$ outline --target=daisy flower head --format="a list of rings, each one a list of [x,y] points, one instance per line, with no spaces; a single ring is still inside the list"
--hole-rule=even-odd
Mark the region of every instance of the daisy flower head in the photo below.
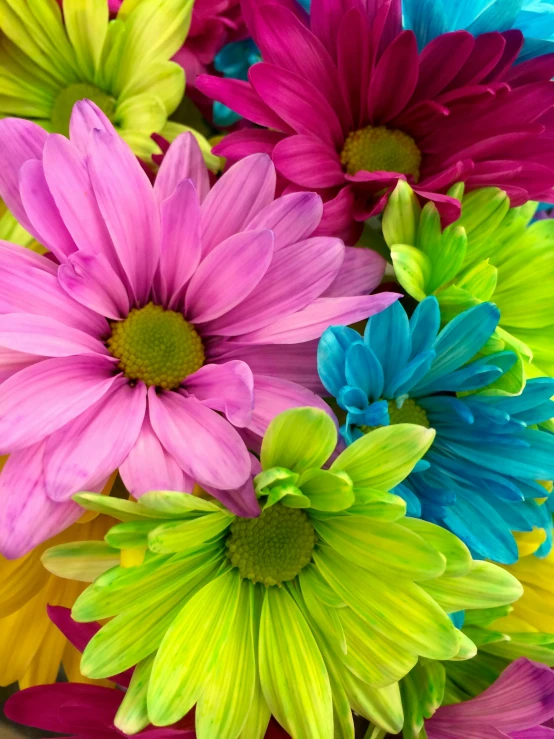
[[[247,22],[264,61],[251,67],[248,82],[200,76],[197,83],[200,91],[268,130],[248,129],[232,133],[213,150],[232,161],[255,151],[269,152],[287,188],[315,190],[335,205],[335,233],[381,212],[394,185],[404,178],[421,198],[436,202],[446,223],[459,216],[459,203],[447,193],[452,184],[463,180],[469,190],[492,184],[507,191],[515,207],[531,199],[551,200],[554,181],[554,153],[550,142],[551,118],[548,114],[554,102],[554,58],[513,67],[523,39],[519,32],[489,34],[478,39],[464,31],[440,36],[420,54],[413,31],[402,31],[400,2],[313,0],[309,20],[284,1],[245,4]]]
[[[395,734],[402,727],[402,706],[397,682],[415,665],[419,655],[433,659],[467,659],[475,654],[475,645],[458,631],[447,612],[473,608],[475,602],[491,606],[514,601],[522,591],[516,579],[493,564],[473,561],[466,547],[455,536],[434,524],[404,517],[405,502],[388,492],[411,471],[433,439],[434,432],[411,424],[376,430],[357,441],[327,465],[338,441],[335,423],[319,408],[290,409],[273,420],[262,442],[259,470],[253,481],[262,511],[258,519],[235,516],[217,502],[163,491],[146,493],[137,503],[82,492],[75,499],[90,511],[108,510],[123,521],[106,534],[107,545],[122,551],[122,566],[100,576],[77,601],[71,613],[78,623],[113,617],[88,644],[81,663],[82,674],[95,679],[136,665],[135,676],[115,721],[122,732],[141,710],[144,722],[164,727],[176,722],[196,705],[196,729],[199,739],[262,738],[271,713],[294,739],[354,738],[351,708]],[[62,576],[68,566],[74,577],[91,565],[91,555],[76,545],[56,547],[47,554],[46,567]]]
[[[267,155],[253,155],[228,171],[210,191],[208,174],[194,136],[186,133],[169,148],[153,187],[136,158],[101,111],[88,100],[77,104],[71,120],[71,139],[48,133],[28,120],[0,120],[0,193],[21,224],[52,252],[50,259],[6,242],[0,244],[2,262],[0,316],[0,453],[10,455],[0,478],[0,541],[5,556],[19,556],[76,520],[80,510],[69,498],[79,490],[99,490],[118,467],[126,487],[135,497],[152,488],[191,491],[195,482],[211,490],[235,510],[254,516],[259,510],[249,481],[251,462],[247,447],[255,448],[273,416],[291,406],[324,405],[313,391],[321,391],[316,362],[317,339],[330,324],[356,322],[386,307],[398,297],[395,293],[366,294],[380,282],[385,260],[364,249],[346,248],[340,239],[314,235],[322,219],[322,202],[316,194],[298,193],[274,200],[276,172]]]
[[[436,430],[436,437],[424,459],[395,491],[407,501],[409,515],[419,516],[449,528],[478,556],[509,564],[518,560],[517,546],[511,530],[530,531],[535,527],[544,529],[548,536],[540,551],[544,555],[550,549],[552,522],[549,504],[542,505],[536,500],[545,498],[545,489],[536,481],[554,478],[554,438],[550,433],[532,428],[554,415],[554,379],[539,378],[528,381],[520,395],[491,392],[490,387],[516,362],[515,354],[504,350],[476,358],[495,331],[500,311],[492,303],[482,303],[458,315],[441,330],[439,304],[433,296],[420,302],[410,319],[399,302],[368,321],[363,337],[351,328],[333,327],[325,332],[319,345],[318,362],[322,382],[347,415],[341,434],[349,444],[377,426],[400,423],[414,423]]]
[[[109,20],[108,0],[63,0],[63,10],[52,0],[23,3],[18,0],[2,0],[0,16],[0,117],[17,116],[35,121],[48,131],[68,135],[70,118],[74,103],[85,98],[94,101],[112,122],[137,155],[147,159],[157,150],[150,136],[163,130],[168,117],[177,107],[184,94],[185,80],[182,68],[170,59],[184,42],[190,22],[193,0],[139,0],[125,5],[113,20]]]

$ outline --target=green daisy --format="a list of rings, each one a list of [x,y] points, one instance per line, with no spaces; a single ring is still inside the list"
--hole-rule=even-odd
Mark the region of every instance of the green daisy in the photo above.
[[[88,510],[108,512],[123,521],[108,532],[105,545],[76,543],[51,549],[43,558],[47,569],[60,575],[90,581],[120,550],[123,565],[104,572],[77,600],[71,614],[80,623],[112,618],[89,643],[82,657],[81,670],[86,677],[103,678],[139,664],[115,722],[125,733],[135,733],[150,722],[157,726],[169,726],[195,707],[198,739],[261,739],[272,713],[294,739],[354,739],[352,709],[386,731],[399,732],[403,721],[399,682],[422,657],[434,660],[465,659],[475,655],[475,645],[451,622],[448,612],[512,602],[522,594],[515,577],[492,564],[473,561],[465,545],[447,530],[426,522],[404,517],[405,502],[388,492],[409,474],[432,443],[434,432],[421,426],[402,424],[373,430],[343,451],[328,468],[324,468],[337,445],[337,430],[322,410],[307,408],[284,412],[272,422],[261,445],[261,471],[253,480],[263,513],[256,519],[237,518],[215,501],[173,492],[151,492],[135,503],[83,492],[75,499]]]
[[[551,287],[554,276],[554,262],[551,257],[554,240],[554,221],[546,220],[530,224],[537,207],[535,202],[512,210],[507,193],[495,188],[485,188],[463,195],[463,185],[455,186],[449,193],[462,201],[462,215],[458,221],[442,231],[437,208],[429,202],[422,209],[408,183],[399,182],[389,201],[383,217],[383,232],[390,251],[397,278],[409,294],[419,301],[430,295],[437,296],[445,323],[460,313],[482,302],[493,301],[501,311],[500,324],[488,348],[490,352],[511,349],[519,355],[519,362],[502,380],[499,389],[516,393],[521,390],[524,378],[543,374],[554,375],[554,292]]]
[[[110,21],[107,0],[63,0],[63,14],[57,0],[34,0],[28,3],[17,0],[0,0],[0,117],[12,116],[23,117],[34,121],[49,131],[67,135],[71,111],[76,101],[87,98],[96,103],[114,124],[137,155],[146,159],[159,150],[150,137],[152,133],[163,133],[169,115],[177,108],[184,94],[185,80],[183,69],[170,59],[183,44],[190,25],[193,0],[125,0],[116,18]],[[200,137],[206,151],[207,142]]]

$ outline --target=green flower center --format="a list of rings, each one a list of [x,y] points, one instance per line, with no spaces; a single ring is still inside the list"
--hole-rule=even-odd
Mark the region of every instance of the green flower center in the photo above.
[[[392,130],[382,126],[375,127],[369,126],[349,133],[344,145],[341,155],[341,162],[347,173],[352,175],[360,171],[366,171],[370,172],[381,171],[396,172],[413,176],[416,183],[419,178],[422,155],[414,140],[408,135],[399,130]]]
[[[258,518],[250,519],[237,518],[231,525],[230,534],[227,540],[228,556],[232,564],[239,569],[240,575],[256,583],[261,582],[267,587],[281,584],[294,579],[305,566],[310,563],[316,539],[314,528],[303,510],[292,508],[279,504],[266,508]]]
[[[140,380],[149,386],[156,386],[166,389],[175,389],[189,375],[195,372],[203,365],[205,357],[201,339],[193,326],[186,321],[181,313],[164,309],[160,306],[149,303],[144,308],[132,310],[124,321],[111,323],[112,333],[107,342],[107,347],[112,355],[120,360],[118,367],[131,380]]]
[[[392,400],[388,400],[388,408],[390,421],[390,425],[403,424],[411,424],[420,425],[426,428],[430,428],[430,424],[427,416],[424,410],[412,399],[408,398],[403,404],[401,408],[397,408],[396,401]],[[379,427],[369,426],[360,426],[360,428],[365,434]]]
[[[51,125],[52,131],[67,136],[69,135],[69,123],[74,104],[83,99],[88,99],[94,102],[105,114],[110,120],[113,118],[116,108],[116,101],[115,99],[92,84],[86,83],[75,83],[62,90],[58,95],[55,101],[51,116]]]

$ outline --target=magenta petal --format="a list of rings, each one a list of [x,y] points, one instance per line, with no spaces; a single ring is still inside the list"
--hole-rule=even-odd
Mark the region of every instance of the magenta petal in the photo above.
[[[71,501],[64,503],[55,503],[47,496],[42,472],[43,468],[44,443],[38,443],[10,455],[0,475],[0,552],[9,559],[15,559],[21,557],[38,545],[64,530],[79,519],[82,515],[82,509]]]
[[[321,189],[344,184],[344,175],[337,152],[332,146],[318,138],[304,135],[295,135],[282,140],[275,147],[273,154],[273,160],[277,169],[281,175],[290,181],[307,188]]]
[[[176,307],[179,294],[197,268],[201,257],[201,249],[200,230],[201,214],[198,195],[192,180],[186,179],[179,183],[168,198],[162,202],[160,207],[162,231],[161,241],[160,274],[162,302],[172,308]]]
[[[220,318],[216,319],[205,326],[205,332],[222,336],[236,336],[254,330],[305,307],[322,294],[334,280],[341,266],[344,255],[344,245],[340,240],[326,237],[314,237],[289,246],[276,253],[268,270],[257,286],[243,302]]]
[[[227,135],[217,144],[212,149],[213,153],[234,162],[256,153],[264,153],[271,156],[276,144],[287,136],[275,130],[255,129],[249,128],[233,132]]]
[[[272,323],[258,330],[240,336],[240,343],[249,344],[290,344],[312,340],[320,337],[327,327],[334,325],[348,325],[364,319],[383,310],[399,298],[400,294],[385,292],[370,296],[331,298],[319,298],[305,308],[285,317],[278,319]]]
[[[0,315],[0,346],[16,351],[48,357],[64,357],[82,354],[97,354],[106,355],[107,351],[103,343],[93,336],[78,329],[70,327],[50,317],[27,314],[12,314]]]
[[[77,356],[47,359],[24,369],[0,385],[0,454],[8,454],[31,445],[45,438],[85,411],[106,393],[115,380],[112,363],[105,357],[81,355]]]
[[[246,225],[264,208],[274,200],[276,180],[275,168],[268,155],[258,154],[250,156],[234,165],[218,180],[207,196],[202,206],[202,246],[204,254],[208,254],[219,243],[231,236],[245,229]]]
[[[125,377],[118,377],[103,397],[79,416],[51,435],[46,442],[44,465],[47,493],[53,501],[64,501],[79,491],[95,489],[119,467],[134,446],[142,426],[146,409],[146,389],[143,382],[131,387]]]
[[[120,137],[94,130],[90,153],[90,172],[95,195],[120,261],[133,289],[138,303],[147,302],[151,291],[154,275],[158,266],[160,250],[160,219],[158,205],[148,178],[129,148]]]
[[[352,7],[342,18],[336,35],[337,51],[337,62],[342,93],[352,113],[354,129],[360,128],[367,119],[367,93],[372,66],[370,55],[370,31],[367,20],[360,7]]]
[[[31,159],[41,159],[43,150],[48,134],[36,124],[22,119],[9,118],[0,121],[0,197],[21,225],[33,234],[33,228],[21,201],[19,186],[19,172],[24,163]]]
[[[28,217],[33,225],[33,232],[39,235],[40,243],[47,247],[62,264],[68,256],[77,249],[60,215],[46,181],[42,162],[35,160],[28,160],[20,170],[20,195]]]
[[[386,268],[386,260],[371,249],[356,247],[346,247],[344,259],[338,274],[333,282],[321,297],[337,297],[363,295],[369,294],[378,286],[382,279]]]
[[[460,71],[474,49],[475,41],[471,34],[462,30],[451,33],[443,34],[433,39],[423,50],[419,59],[419,77],[417,87],[412,102],[424,100],[431,100],[444,90]]]
[[[412,31],[403,31],[385,50],[372,76],[368,96],[368,114],[370,122],[374,125],[384,124],[391,120],[403,110],[412,96],[418,80],[418,54],[416,38]]]
[[[251,419],[254,400],[254,384],[252,372],[248,365],[241,361],[229,361],[222,364],[207,364],[185,380],[184,386],[187,391],[208,407],[223,413],[232,424],[237,427],[247,427]]]
[[[190,475],[201,485],[207,485],[219,489],[231,489],[238,488],[245,483],[250,473],[250,459],[245,446],[239,435],[230,423],[192,397],[185,397],[179,393],[169,392],[158,395],[152,387],[149,392],[149,412],[153,429],[163,445],[185,472]]]
[[[191,180],[196,190],[199,202],[202,203],[210,189],[208,172],[198,144],[194,136],[187,132],[177,137],[165,155],[155,180],[154,189],[155,194],[160,202],[171,196],[181,181],[187,179]]]
[[[355,244],[358,240],[361,234],[363,228],[362,224],[356,223],[353,219],[353,212],[355,201],[355,197],[351,187],[348,186],[341,189],[337,195],[332,199],[324,202],[323,213],[320,223],[314,235],[335,236],[342,239],[347,244]]]
[[[247,230],[270,229],[274,235],[274,250],[276,251],[307,238],[313,233],[320,223],[323,211],[323,206],[320,196],[315,193],[299,192],[282,196],[268,205],[257,214],[247,226]]]
[[[89,100],[82,100],[75,103],[71,116],[69,129],[71,143],[75,145],[81,152],[86,153],[89,147],[92,131],[95,129],[109,133],[116,133],[112,123],[96,104]]]
[[[201,324],[216,319],[230,311],[245,300],[258,285],[270,266],[274,249],[273,244],[274,240],[272,231],[266,229],[258,231],[247,231],[231,236],[212,250],[202,262],[191,279],[186,292],[185,313],[188,320]]]
[[[251,422],[248,426],[249,430],[260,436],[264,435],[270,422],[280,413],[292,408],[313,406],[322,409],[336,422],[333,412],[322,399],[309,390],[296,384],[280,378],[256,375],[254,379],[254,409]]]
[[[228,509],[237,516],[249,518],[260,516],[260,507],[255,492],[252,477],[249,477],[245,484],[234,490],[218,490],[204,485],[205,490],[216,498]]]

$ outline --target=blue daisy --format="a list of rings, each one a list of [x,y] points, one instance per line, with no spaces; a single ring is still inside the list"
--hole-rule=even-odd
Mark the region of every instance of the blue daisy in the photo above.
[[[363,337],[350,327],[330,327],[323,335],[318,348],[318,370],[324,386],[346,413],[346,421],[340,432],[348,445],[376,426],[410,422],[435,429],[436,437],[431,448],[404,483],[394,491],[406,501],[408,516],[421,517],[450,529],[466,543],[475,555],[509,565],[519,559],[513,532],[544,528],[548,537],[539,554],[545,555],[551,548],[551,502],[541,505],[536,499],[547,495],[538,481],[554,479],[554,435],[532,427],[554,417],[554,380],[550,378],[531,379],[519,396],[507,396],[489,387],[515,363],[515,355],[507,350],[474,359],[493,334],[500,318],[496,305],[486,302],[462,313],[440,331],[440,310],[436,298],[430,296],[420,303],[410,319],[399,302],[369,320]]]
[[[519,61],[521,61],[554,52],[554,0],[403,0],[404,25],[415,32],[421,49],[434,38],[446,32],[464,29],[475,35],[497,31],[503,32],[513,28],[521,30],[525,38],[525,44]]]

